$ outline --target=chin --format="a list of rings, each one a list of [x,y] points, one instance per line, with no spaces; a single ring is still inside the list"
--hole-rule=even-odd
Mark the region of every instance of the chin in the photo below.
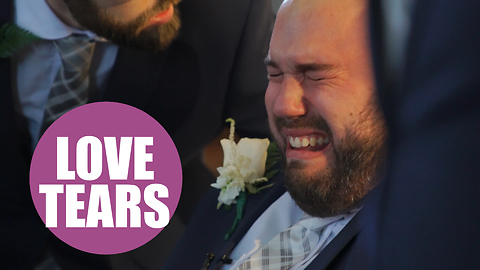
[[[322,174],[322,172],[327,171],[330,166],[326,163],[325,159],[313,160],[290,159],[287,159],[287,168],[290,170],[294,171],[303,175],[307,177],[309,177]]]

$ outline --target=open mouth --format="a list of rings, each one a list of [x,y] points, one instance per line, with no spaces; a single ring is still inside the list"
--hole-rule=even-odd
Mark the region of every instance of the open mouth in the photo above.
[[[315,135],[299,136],[287,136],[288,141],[291,148],[295,150],[321,151],[324,148],[330,143],[330,139],[328,137],[320,135],[321,134],[313,134]]]
[[[285,128],[281,130],[287,141],[287,145],[285,151],[286,161],[294,160],[306,162],[315,162],[315,166],[326,166],[328,158],[332,155],[331,151],[332,137],[329,133],[322,130],[314,129],[289,129]]]
[[[282,130],[287,140],[287,150],[292,151],[302,151],[317,152],[321,151],[328,146],[331,142],[331,137],[325,132],[321,130],[315,129],[289,129],[285,128]]]

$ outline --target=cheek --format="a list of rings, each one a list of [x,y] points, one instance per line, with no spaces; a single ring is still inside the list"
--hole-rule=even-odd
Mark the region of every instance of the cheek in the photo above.
[[[314,95],[308,97],[309,107],[312,115],[323,118],[323,119],[327,124],[333,137],[335,143],[339,141],[343,136],[345,132],[344,126],[346,119],[344,114],[350,114],[351,110],[351,105],[348,101],[349,97],[345,96],[339,94],[339,91],[344,91],[336,89],[333,91],[315,92]]]
[[[277,93],[278,93],[271,84],[269,84],[266,91],[265,96],[265,105],[269,118],[269,119],[273,117],[273,108],[277,97]]]
[[[365,127],[359,126],[359,122],[361,119],[365,109],[367,109],[367,104],[365,100],[363,100],[363,96],[357,96],[353,95],[349,97],[343,97],[343,102],[332,101],[328,104],[325,104],[324,109],[322,115],[328,124],[331,130],[333,137],[335,143],[339,143],[343,139],[345,138],[347,130],[358,132],[362,132]]]
[[[265,106],[267,111],[270,129],[271,133],[276,137],[277,143],[282,144],[279,140],[280,138],[275,126],[273,108],[278,95],[278,93],[270,83],[266,90],[265,97]]]

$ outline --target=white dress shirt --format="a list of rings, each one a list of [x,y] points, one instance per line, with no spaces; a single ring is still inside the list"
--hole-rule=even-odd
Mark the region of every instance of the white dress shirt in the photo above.
[[[296,204],[287,191],[269,207],[255,222],[232,252],[230,257],[233,261],[231,265],[223,265],[222,270],[237,269],[239,265],[247,259],[260,248],[282,231],[290,227],[301,219],[305,214]],[[354,211],[344,218],[327,226],[324,231],[328,233],[327,238],[323,245],[317,245],[307,257],[289,268],[297,270],[306,268],[318,255],[323,248],[344,228],[358,211]]]
[[[92,32],[73,28],[62,22],[49,7],[45,0],[15,0],[15,24],[43,39],[27,45],[16,54],[13,59],[15,81],[12,83],[17,111],[24,115],[28,122],[28,129],[32,138],[32,150],[38,142],[40,128],[43,120],[44,110],[49,94],[51,86],[61,63],[60,56],[53,44],[53,40],[66,37],[74,33],[86,35],[98,41],[106,41],[98,37]],[[107,79],[113,66],[119,46],[106,42],[97,42],[90,69],[90,91],[105,91]]]

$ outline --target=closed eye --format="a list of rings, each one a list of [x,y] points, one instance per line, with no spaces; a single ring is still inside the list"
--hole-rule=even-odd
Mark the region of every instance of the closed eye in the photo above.
[[[318,78],[306,76],[309,80],[316,81],[320,81],[325,79],[326,78],[320,77]]]

